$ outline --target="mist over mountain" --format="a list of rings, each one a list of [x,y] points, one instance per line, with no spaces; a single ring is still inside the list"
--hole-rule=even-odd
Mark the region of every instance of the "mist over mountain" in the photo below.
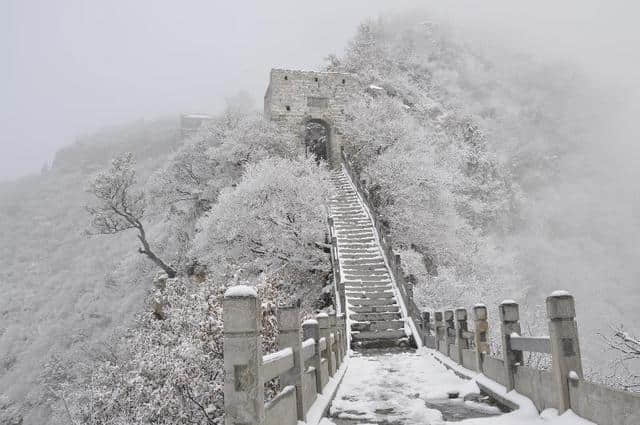
[[[306,314],[325,306],[330,265],[318,243],[323,242],[330,186],[326,166],[304,156],[299,135],[285,131],[255,112],[250,96],[236,96],[194,135],[182,136],[177,117],[140,120],[87,134],[56,153],[54,161],[39,174],[0,184],[0,354],[0,422],[14,424],[75,423],[136,423],[152,418],[159,423],[200,423],[202,410],[179,397],[187,382],[210,412],[222,415],[221,377],[204,371],[221,367],[221,296],[225,288],[238,282],[255,286],[267,302],[289,302],[301,296]],[[531,334],[543,333],[544,296],[559,288],[575,294],[585,362],[593,376],[612,373],[608,363],[613,357],[599,335],[622,323],[631,333],[640,334],[638,241],[640,237],[639,155],[635,140],[636,87],[625,79],[610,81],[608,72],[589,73],[578,64],[519,49],[513,42],[479,37],[486,29],[455,27],[437,14],[414,13],[364,21],[340,55],[329,55],[322,70],[355,73],[362,88],[346,110],[345,150],[368,181],[376,199],[375,207],[396,243],[422,308],[468,305],[482,299],[492,307],[506,297],[522,303],[523,325]],[[91,222],[86,207],[96,204],[90,189],[98,173],[114,172],[112,159],[131,152],[136,179],[132,188],[145,194],[145,228],[155,252],[179,271],[176,279],[156,279],[159,269],[139,252],[135,232],[90,236]],[[275,329],[267,327],[264,346],[274,348]],[[127,409],[119,409],[118,400],[128,399]]]

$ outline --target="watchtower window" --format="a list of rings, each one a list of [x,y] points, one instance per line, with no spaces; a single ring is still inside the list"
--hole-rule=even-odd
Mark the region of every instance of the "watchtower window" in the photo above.
[[[342,79],[342,84],[345,84],[346,83],[346,79]]]
[[[285,106],[285,107],[287,111],[290,111],[291,109],[292,108],[288,105]]]
[[[288,80],[288,76],[286,74],[284,77],[284,80]]]
[[[318,82],[318,78],[316,76],[314,79],[315,82]]]

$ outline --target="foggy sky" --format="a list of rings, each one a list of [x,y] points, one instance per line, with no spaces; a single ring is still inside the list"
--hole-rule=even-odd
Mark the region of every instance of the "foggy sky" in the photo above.
[[[621,86],[637,95],[640,36],[635,20],[640,9],[633,1],[536,1],[526,5],[510,1],[439,1],[329,0],[312,2],[281,0],[223,2],[219,1],[113,0],[106,2],[71,0],[60,1],[0,0],[0,180],[38,171],[60,146],[72,143],[76,135],[110,124],[189,111],[217,111],[224,103],[224,98],[242,90],[248,91],[259,103],[266,87],[269,69],[273,67],[316,69],[328,53],[340,53],[361,20],[393,10],[429,5],[438,15],[462,28],[477,31],[478,37],[497,40],[525,50],[535,56],[569,61],[592,73],[595,77]]]

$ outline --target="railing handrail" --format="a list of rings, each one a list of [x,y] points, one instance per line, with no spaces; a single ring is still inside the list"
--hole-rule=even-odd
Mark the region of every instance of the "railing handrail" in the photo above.
[[[314,402],[327,403],[326,398],[317,398],[326,389],[331,377],[335,376],[347,356],[346,338],[343,315],[320,313],[312,320],[301,321],[299,305],[277,307],[278,334],[277,341],[279,350],[263,355],[261,351],[261,303],[254,289],[243,286],[229,288],[225,294],[223,302],[224,321],[225,413],[225,424],[241,423],[250,425],[295,424],[299,421],[304,421]],[[279,377],[281,389],[270,402],[264,403],[264,383]],[[302,330],[304,340],[300,335]]]

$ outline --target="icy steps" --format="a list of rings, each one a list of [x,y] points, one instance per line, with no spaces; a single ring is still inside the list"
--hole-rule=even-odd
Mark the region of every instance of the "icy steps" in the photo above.
[[[333,220],[341,269],[341,276],[345,285],[345,292],[351,326],[352,347],[357,349],[401,346],[407,343],[403,319],[392,286],[391,276],[384,259],[373,228],[373,224],[367,212],[361,203],[349,179],[340,172],[335,172],[332,177],[337,192],[330,205],[330,213]]]

